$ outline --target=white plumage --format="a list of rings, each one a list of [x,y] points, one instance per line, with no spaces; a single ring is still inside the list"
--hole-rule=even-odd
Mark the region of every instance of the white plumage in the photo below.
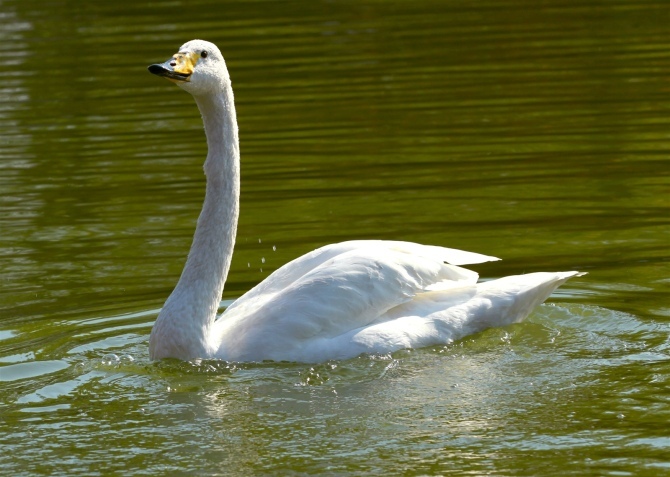
[[[216,314],[232,257],[239,210],[239,144],[232,88],[224,60],[216,45],[200,40],[187,42],[168,62],[148,67],[152,73],[168,78],[192,94],[202,114],[208,143],[206,196],[189,255],[179,282],[163,307],[151,332],[150,353],[152,360],[170,357],[187,360],[197,358],[216,358],[234,361],[279,360],[309,362],[350,358],[363,353],[386,353],[402,349],[444,344],[481,330],[522,320],[556,288],[579,272],[535,273],[477,283],[478,274],[459,266],[490,261],[498,258],[458,250],[405,242],[364,240],[346,242],[325,246],[286,264],[227,308],[217,319]]]

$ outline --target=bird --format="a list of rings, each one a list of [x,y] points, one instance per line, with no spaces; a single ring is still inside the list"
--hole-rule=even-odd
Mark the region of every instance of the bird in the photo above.
[[[149,352],[151,361],[174,358],[185,361],[216,359],[232,362],[276,362],[319,363],[368,355],[386,355],[401,350],[448,344],[480,331],[521,321],[559,286],[581,272],[536,272],[479,282],[477,273],[461,266],[499,260],[495,257],[439,246],[389,240],[352,240],[323,246],[283,265],[217,315],[233,254],[239,214],[240,176],[240,154],[238,128],[231,79],[223,56],[217,46],[203,39],[186,42],[167,62],[149,65],[149,72],[172,82],[192,95],[202,116],[208,149],[203,168],[206,178],[206,194],[189,253],[179,280],[160,311],[150,333]]]

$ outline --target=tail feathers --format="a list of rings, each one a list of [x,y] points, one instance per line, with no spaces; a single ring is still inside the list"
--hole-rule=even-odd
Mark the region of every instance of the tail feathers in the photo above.
[[[522,321],[539,305],[551,295],[555,289],[573,277],[585,275],[585,273],[574,271],[567,272],[541,272],[522,275],[510,276],[495,280],[478,284],[475,299],[464,305],[470,305],[470,319],[465,327],[466,334],[477,332],[490,327],[501,326]]]
[[[367,328],[356,332],[354,340],[357,344],[365,347],[364,351],[369,352],[407,348],[416,348],[454,341],[489,328],[522,321],[533,309],[549,297],[556,288],[572,277],[584,275],[575,271],[552,273],[544,272],[513,276],[448,290],[429,291],[418,294],[411,300],[388,311],[378,322]]]

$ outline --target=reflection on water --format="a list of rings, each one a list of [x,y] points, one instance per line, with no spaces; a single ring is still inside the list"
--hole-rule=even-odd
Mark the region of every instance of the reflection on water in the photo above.
[[[458,2],[190,2],[117,2],[60,7],[26,0],[2,2],[0,29],[6,69],[0,93],[0,354],[2,467],[14,475],[116,473],[132,475],[178,473],[253,475],[268,473],[385,474],[389,473],[526,475],[628,473],[655,475],[667,468],[668,296],[668,86],[670,22],[664,2],[487,2],[469,5]],[[227,59],[236,93],[242,150],[242,217],[226,300],[240,295],[283,263],[319,245],[352,238],[388,238],[439,244],[499,256],[505,260],[476,267],[484,278],[541,270],[580,269],[590,273],[564,288],[524,324],[484,333],[452,346],[310,366],[286,364],[149,363],[146,344],[150,326],[181,271],[204,192],[201,164],[206,152],[200,119],[191,97],[146,73],[146,65],[166,58],[184,41],[198,36],[218,43]]]

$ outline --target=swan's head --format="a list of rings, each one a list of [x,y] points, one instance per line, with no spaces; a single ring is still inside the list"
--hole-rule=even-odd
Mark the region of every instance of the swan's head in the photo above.
[[[147,68],[151,73],[161,76],[177,84],[183,89],[196,96],[218,92],[229,80],[228,72],[222,54],[214,44],[203,40],[192,40],[181,46],[178,52],[164,63],[151,65]]]

